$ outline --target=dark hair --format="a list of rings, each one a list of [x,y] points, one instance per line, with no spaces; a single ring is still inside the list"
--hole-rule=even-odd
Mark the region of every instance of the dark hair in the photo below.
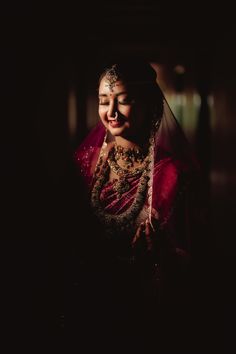
[[[109,71],[114,70],[118,76],[117,79],[122,80],[127,83],[137,83],[141,84],[152,83],[156,83],[156,73],[149,63],[140,61],[131,61],[133,62],[127,61],[123,61],[125,62],[120,62],[113,64],[105,69],[101,75],[99,82]]]

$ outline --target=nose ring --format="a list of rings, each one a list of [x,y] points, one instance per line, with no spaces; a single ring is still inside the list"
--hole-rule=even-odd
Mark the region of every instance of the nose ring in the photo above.
[[[116,111],[115,113],[115,118],[116,122],[118,118],[118,113]]]

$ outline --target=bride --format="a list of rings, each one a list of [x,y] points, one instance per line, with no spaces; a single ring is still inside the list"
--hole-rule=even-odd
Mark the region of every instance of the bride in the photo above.
[[[98,94],[99,104],[98,110],[100,121],[76,151],[76,161],[88,189],[94,213],[103,226],[107,237],[114,245],[113,250],[117,257],[131,261],[137,258],[136,250],[141,248],[144,254],[153,254],[157,260],[161,242],[168,244],[169,252],[187,255],[188,249],[188,235],[183,235],[186,212],[183,206],[184,192],[195,163],[191,150],[156,81],[156,71],[147,63],[125,63],[115,64],[105,70],[100,77]],[[182,203],[182,211],[178,208]]]

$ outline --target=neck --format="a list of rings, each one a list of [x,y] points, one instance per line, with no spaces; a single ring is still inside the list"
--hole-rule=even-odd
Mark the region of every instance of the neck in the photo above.
[[[115,136],[115,141],[117,145],[121,146],[127,149],[136,147],[139,148],[141,147],[135,143],[136,142],[131,141],[119,136],[117,136],[116,138]]]
[[[141,142],[127,139],[120,136],[116,136],[115,139],[116,144],[123,147],[123,148],[127,149],[131,149],[135,148],[141,150],[146,150],[146,144],[145,144]]]

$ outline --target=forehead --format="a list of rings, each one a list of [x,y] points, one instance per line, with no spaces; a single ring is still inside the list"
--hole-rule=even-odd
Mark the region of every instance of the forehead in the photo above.
[[[99,94],[104,94],[108,95],[117,94],[120,92],[127,92],[128,90],[128,89],[127,85],[123,82],[119,80],[115,82],[115,83],[110,86],[108,81],[107,80],[105,76],[101,81],[99,87]]]

